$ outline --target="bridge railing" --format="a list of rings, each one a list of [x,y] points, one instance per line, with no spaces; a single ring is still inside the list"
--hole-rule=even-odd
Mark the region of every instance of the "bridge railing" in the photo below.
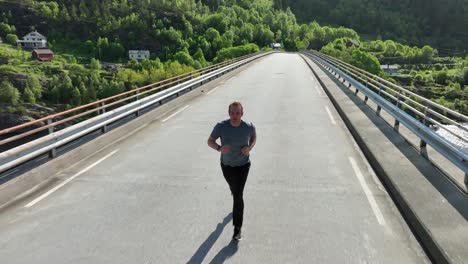
[[[464,144],[468,144],[468,139],[464,135],[468,130],[463,124],[468,122],[468,117],[464,115],[433,102],[417,94],[361,69],[330,56],[314,51],[302,52],[321,66],[340,78],[342,78],[342,82],[347,81],[350,87],[353,86],[356,88],[356,95],[360,90],[365,96],[365,101],[371,99],[377,106],[376,112],[379,116],[382,109],[389,113],[395,120],[394,129],[398,131],[400,123],[406,127],[420,139],[420,153],[427,158],[427,151],[426,147],[427,143],[466,173],[468,173],[468,152],[464,149],[438,134],[434,129],[436,127],[444,130]],[[456,127],[460,130],[452,130],[445,125],[451,125]]]
[[[178,97],[198,87],[255,59],[268,55],[271,52],[262,52],[251,54],[204,68],[129,91],[59,113],[0,131],[0,136],[29,128],[29,130],[6,138],[0,141],[0,146],[40,132],[47,133],[33,140],[0,153],[0,173],[4,172],[32,159],[48,152],[51,158],[55,157],[57,148],[92,132],[101,129],[105,134],[108,125],[131,115],[140,115],[140,111],[155,105],[160,105],[167,101]],[[73,120],[77,123],[61,129],[57,127]],[[33,127],[46,123],[46,124],[36,128]]]

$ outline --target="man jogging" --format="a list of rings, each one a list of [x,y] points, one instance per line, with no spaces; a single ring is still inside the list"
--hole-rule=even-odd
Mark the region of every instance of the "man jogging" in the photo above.
[[[217,123],[208,139],[208,145],[221,153],[221,167],[224,177],[229,185],[233,198],[233,220],[234,230],[233,239],[237,240],[241,240],[241,229],[243,221],[243,212],[244,208],[243,193],[244,188],[250,167],[250,161],[249,154],[256,142],[256,131],[253,124],[244,122],[241,118],[243,115],[243,108],[240,102],[234,102],[229,105],[228,111],[230,118],[221,122]],[[216,140],[221,137],[221,145],[216,144]]]

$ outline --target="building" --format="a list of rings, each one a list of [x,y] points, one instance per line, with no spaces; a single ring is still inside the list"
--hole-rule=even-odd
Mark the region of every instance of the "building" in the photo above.
[[[387,64],[385,65],[381,65],[381,69],[386,73],[392,76],[400,74],[399,65],[391,65]]]
[[[273,49],[278,49],[282,48],[282,47],[281,43],[270,43],[270,47]]]
[[[46,48],[47,48],[47,38],[41,34],[36,31],[33,31],[23,37],[23,40],[18,40],[17,42],[22,45],[23,48],[27,49]]]
[[[149,50],[129,50],[129,59],[134,59],[139,60],[148,59],[150,58],[150,54]]]
[[[346,42],[346,47],[348,48],[352,47],[359,48],[360,46],[358,42],[354,40],[351,39]]]
[[[34,49],[32,52],[32,58],[36,59],[40,61],[50,61],[53,59],[54,53],[49,49]]]

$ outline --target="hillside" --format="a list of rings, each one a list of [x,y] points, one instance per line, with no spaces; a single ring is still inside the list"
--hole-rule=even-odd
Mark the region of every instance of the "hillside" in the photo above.
[[[466,112],[466,86],[468,82],[468,60],[461,58],[451,58],[447,63],[438,57],[439,51],[427,46],[421,47],[406,46],[394,41],[376,42],[361,41],[360,35],[352,28],[322,26],[316,22],[299,24],[288,5],[295,6],[293,1],[260,0],[254,1],[227,0],[223,1],[212,0],[204,1],[186,0],[166,1],[128,0],[71,0],[37,1],[32,0],[0,1],[0,37],[6,42],[0,45],[0,112],[24,114],[37,117],[37,113],[30,113],[27,108],[29,104],[38,104],[60,111],[152,83],[242,55],[269,48],[271,42],[280,42],[288,52],[311,48],[332,54],[362,68],[408,87],[458,111]],[[27,34],[35,29],[47,37],[48,46],[55,54],[54,61],[40,62],[31,59],[31,51],[17,50],[16,40]],[[380,69],[380,63],[409,63],[408,75],[391,78]],[[149,50],[150,58],[138,61],[128,59],[128,50]],[[415,64],[432,64],[435,62],[457,64],[449,69],[441,65],[434,67],[421,67]],[[349,49],[343,44],[350,40],[361,42],[361,48]],[[319,20],[326,15],[329,7],[317,5],[323,11],[311,20]],[[329,6],[340,1],[328,1]],[[304,3],[304,8],[310,7]],[[361,27],[364,23],[355,25]]]
[[[468,26],[468,0],[449,0],[443,1],[423,0],[298,0],[275,0],[275,7],[285,9],[289,6],[296,16],[299,22],[304,23],[315,20],[322,24],[337,25],[352,28],[361,34],[369,34],[375,37],[380,35],[384,39],[390,39],[407,44],[420,46],[430,44],[438,49],[441,53],[460,55],[454,49],[468,51],[468,34],[466,30]]]

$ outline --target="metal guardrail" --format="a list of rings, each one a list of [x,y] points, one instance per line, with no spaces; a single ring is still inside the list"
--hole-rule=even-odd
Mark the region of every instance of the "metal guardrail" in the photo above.
[[[342,82],[347,81],[350,87],[353,86],[356,88],[356,95],[360,90],[365,96],[364,102],[370,99],[377,104],[377,115],[380,115],[380,111],[383,109],[395,119],[394,128],[397,132],[401,123],[420,138],[420,153],[427,158],[427,143],[431,146],[467,174],[468,174],[468,152],[462,149],[435,132],[430,126],[436,126],[447,131],[452,135],[464,142],[468,142],[468,138],[459,133],[452,131],[444,126],[446,124],[453,125],[468,133],[468,129],[462,125],[462,122],[468,122],[468,117],[431,101],[408,90],[367,72],[354,66],[327,55],[315,51],[301,52],[319,65],[336,75],[338,75],[338,79],[342,78]]]
[[[57,148],[91,132],[101,129],[104,134],[107,130],[107,125],[130,115],[134,115],[139,116],[140,111],[153,105],[157,104],[162,105],[163,101],[180,96],[206,83],[251,61],[270,54],[272,52],[266,52],[247,55],[233,60],[214,65],[213,66],[179,76],[104,99],[66,111],[17,126],[0,131],[0,135],[36,125],[40,122],[46,121],[47,125],[20,134],[0,141],[0,145],[23,138],[27,136],[47,129],[49,134],[32,141],[0,153],[0,173],[15,167],[25,162],[48,152],[50,157],[55,157]],[[79,118],[94,113],[98,113],[98,115],[58,131],[53,131],[54,127],[65,122]],[[68,115],[66,114],[74,114],[58,121],[52,120]],[[127,102],[122,106],[118,105]],[[79,111],[84,111],[80,113],[75,113]]]

